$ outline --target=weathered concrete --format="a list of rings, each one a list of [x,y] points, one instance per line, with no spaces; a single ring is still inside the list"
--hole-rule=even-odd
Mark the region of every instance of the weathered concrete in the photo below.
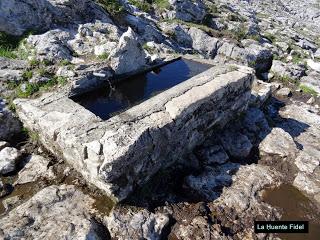
[[[67,97],[67,93],[51,93],[34,100],[15,100],[18,114],[27,127],[37,132],[43,144],[55,154],[61,155],[89,181],[119,200],[123,199],[138,185],[144,184],[150,177],[161,169],[172,164],[202,142],[211,129],[222,127],[232,118],[246,109],[249,101],[253,76],[252,69],[238,66],[234,67],[218,65],[212,68],[116,116],[104,121],[93,114]]]

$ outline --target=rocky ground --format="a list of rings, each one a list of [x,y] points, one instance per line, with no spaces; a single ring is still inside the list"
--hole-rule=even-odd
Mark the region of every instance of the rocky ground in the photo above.
[[[293,202],[297,198],[297,208],[301,207],[307,210],[294,217],[311,221],[311,233],[303,239],[318,239],[320,226],[320,27],[320,2],[316,0],[293,1],[271,0],[260,1],[222,0],[213,1],[201,0],[191,1],[167,0],[95,0],[2,0],[0,5],[0,239],[205,239],[291,239],[284,236],[254,234],[253,220],[275,220],[286,219],[288,213],[284,206],[268,200],[274,190],[281,189],[284,202],[290,191],[294,191]],[[230,123],[222,130],[216,131],[188,155],[170,167],[158,173],[144,186],[137,189],[129,198],[116,205],[100,191],[84,181],[81,176],[61,159],[53,156],[42,145],[38,134],[24,128],[15,113],[14,98],[34,98],[48,91],[67,91],[71,94],[82,93],[98,86],[111,77],[129,73],[152,66],[181,55],[209,59],[217,63],[234,63],[254,68],[256,72],[250,103],[246,112]]]

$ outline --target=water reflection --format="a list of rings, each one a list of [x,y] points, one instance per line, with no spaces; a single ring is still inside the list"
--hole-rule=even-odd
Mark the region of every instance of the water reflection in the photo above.
[[[73,98],[73,100],[77,102],[98,116],[105,120],[111,117],[117,113],[135,105],[142,101],[147,99],[188,79],[210,68],[211,65],[199,63],[191,60],[181,59],[165,66],[144,74],[137,75],[123,81],[113,86],[113,89],[105,88],[94,91],[80,97]]]

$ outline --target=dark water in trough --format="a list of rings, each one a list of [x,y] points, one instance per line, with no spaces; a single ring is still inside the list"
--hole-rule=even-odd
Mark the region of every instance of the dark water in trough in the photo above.
[[[282,221],[309,221],[309,234],[279,234],[279,237],[284,240],[320,240],[320,209],[298,190],[294,186],[284,184],[278,188],[271,190],[266,191],[263,197],[264,202],[276,207],[283,209]]]
[[[108,87],[102,88],[80,96],[71,98],[75,101],[90,111],[104,120],[106,120],[120,112],[141,102],[190,78],[212,67],[211,65],[205,64],[190,60],[181,59],[174,62],[154,70],[150,72],[133,76],[115,84],[112,88]]]

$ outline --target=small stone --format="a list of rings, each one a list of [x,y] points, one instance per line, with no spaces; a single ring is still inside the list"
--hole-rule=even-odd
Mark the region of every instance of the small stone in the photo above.
[[[0,173],[2,174],[6,174],[11,172],[15,170],[16,168],[16,163],[18,159],[19,159],[21,154],[20,153],[17,149],[9,147],[6,147],[0,151]]]
[[[289,97],[293,94],[292,93],[290,88],[283,87],[285,88],[282,88],[276,92],[276,95],[284,97]]]
[[[312,104],[315,103],[315,99],[316,98],[312,97],[307,101],[308,104]]]

